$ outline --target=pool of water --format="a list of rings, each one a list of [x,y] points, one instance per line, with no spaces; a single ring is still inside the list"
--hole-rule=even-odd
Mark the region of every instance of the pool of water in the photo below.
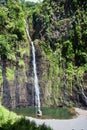
[[[61,107],[63,108],[58,107],[60,108],[41,108],[42,113],[42,117],[38,117],[42,119],[71,119],[76,116],[76,113],[74,109],[72,108]],[[36,108],[32,107],[28,108],[18,108],[13,111],[16,112],[18,115],[29,116],[38,118],[37,115],[36,114]]]

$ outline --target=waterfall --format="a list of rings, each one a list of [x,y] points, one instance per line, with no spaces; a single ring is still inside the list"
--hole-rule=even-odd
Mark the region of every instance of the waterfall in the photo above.
[[[32,48],[32,52],[33,60],[33,64],[34,78],[34,84],[36,93],[35,97],[36,96],[35,100],[36,98],[36,104],[39,112],[40,110],[40,96],[39,89],[38,80],[36,67],[36,63],[35,52],[35,48],[33,42],[31,42]]]
[[[28,29],[29,31],[27,23],[26,26],[27,24],[26,29],[27,35],[31,43],[32,49],[33,65],[34,79],[35,95],[35,98],[36,110],[38,116],[41,116],[42,114],[41,109],[40,98],[40,94],[39,87],[37,74],[36,63],[35,49],[32,39],[31,41],[31,39],[30,35]],[[25,22],[26,24],[26,21]]]

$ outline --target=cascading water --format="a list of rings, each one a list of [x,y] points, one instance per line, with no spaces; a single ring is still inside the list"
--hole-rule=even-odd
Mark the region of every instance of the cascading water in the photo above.
[[[31,43],[32,49],[33,63],[33,67],[34,77],[34,81],[35,93],[35,97],[36,109],[37,115],[40,116],[42,115],[41,109],[40,98],[40,94],[39,87],[37,74],[36,63],[35,52],[35,48],[32,40],[31,39],[30,34],[29,36],[28,26],[27,24],[26,29],[27,35]],[[25,22],[26,24],[26,21]]]
[[[41,113],[40,106],[40,95],[38,81],[37,72],[36,67],[36,63],[35,52],[35,48],[33,42],[31,42],[32,48],[32,52],[33,60],[33,64],[34,78],[34,83],[36,94],[35,96],[37,109],[39,111],[37,111],[39,115]]]

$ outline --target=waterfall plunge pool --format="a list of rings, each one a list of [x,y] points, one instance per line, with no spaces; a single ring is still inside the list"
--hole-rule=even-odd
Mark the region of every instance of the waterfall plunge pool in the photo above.
[[[74,108],[61,107],[55,108],[51,107],[53,108],[47,108],[49,107],[45,108],[46,107],[42,108],[41,109],[42,113],[43,113],[42,117],[37,117],[36,112],[36,108],[34,107],[31,107],[27,108],[19,108],[12,110],[15,112],[19,115],[27,116],[32,117],[43,119],[71,119],[75,117],[77,113],[75,112]]]

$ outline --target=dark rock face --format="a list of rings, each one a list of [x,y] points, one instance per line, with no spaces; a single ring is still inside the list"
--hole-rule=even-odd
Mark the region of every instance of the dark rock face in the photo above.
[[[68,90],[67,85],[67,81],[66,76],[64,71],[62,76],[62,74],[57,74],[55,68],[58,69],[54,66],[53,61],[54,60],[50,61],[43,52],[41,44],[40,44],[38,40],[38,44],[35,44],[36,63],[37,69],[37,73],[39,82],[40,94],[41,106],[62,106],[64,105],[69,106],[71,105],[70,102],[77,105],[81,105],[81,102],[83,105],[83,101],[80,99],[83,98],[84,100],[83,94],[81,97],[81,95],[78,84],[73,83],[73,86],[72,95],[70,95],[70,90]],[[30,52],[29,56],[25,56],[24,59],[24,66],[22,67],[19,66],[19,64],[16,66],[14,74],[14,80],[8,80],[8,78],[6,75],[6,70],[3,70],[4,77],[3,84],[3,97],[2,102],[4,106],[10,109],[18,108],[22,107],[26,107],[35,106],[35,96],[34,81],[33,72],[32,57],[32,53],[31,46],[29,52]],[[86,78],[85,77],[84,75],[84,81]],[[64,68],[63,66],[63,72],[64,70],[65,66]],[[7,66],[7,64],[4,65]]]
[[[28,52],[29,54],[29,56],[26,56],[26,54],[23,58],[24,64],[23,66],[18,65],[20,64],[20,57],[16,59],[16,64],[11,64],[8,60],[4,60],[0,63],[2,63],[2,73],[3,83],[1,87],[2,100],[2,104],[6,107],[10,109],[12,109],[22,107],[34,106],[35,105],[34,101],[35,103],[34,95],[35,91],[34,93],[33,75],[32,61],[32,57],[31,46]],[[13,69],[15,66],[14,75],[14,79],[9,80],[7,74],[7,70],[8,66],[11,69]],[[12,68],[11,67],[12,65]]]
[[[25,56],[24,59],[24,66],[22,67],[20,67],[18,62],[20,62],[20,57],[19,60],[15,66],[14,76],[14,80],[9,80],[7,76],[6,75],[6,69],[5,71],[5,75],[6,79],[4,80],[3,81],[3,89],[2,96],[3,94],[2,102],[4,106],[10,109],[18,108],[23,107],[35,106],[35,96],[34,79],[33,69],[32,60],[32,52],[31,47],[30,45],[29,52],[29,56]],[[50,96],[49,96],[51,91],[48,91],[51,89],[50,86],[48,87],[49,82],[47,78],[47,75],[49,75],[49,62],[44,56],[42,53],[42,50],[40,44],[36,45],[35,44],[36,54],[36,59],[37,73],[39,82],[40,94],[41,104],[42,106],[46,106],[51,104]],[[7,65],[5,65],[5,68],[8,67],[8,62],[7,60]],[[48,101],[46,100],[50,100],[49,103],[47,103]]]
[[[10,109],[11,109],[11,100],[10,91],[9,84],[7,80],[4,80],[3,83],[3,95],[2,104],[6,107]]]
[[[4,54],[1,58],[2,64],[2,70],[3,84],[3,91],[2,89],[3,93],[2,98],[2,103],[4,106],[9,108],[10,109],[11,108],[11,104],[10,103],[11,99],[10,92],[9,83],[6,77],[6,61],[7,59],[5,55]]]

